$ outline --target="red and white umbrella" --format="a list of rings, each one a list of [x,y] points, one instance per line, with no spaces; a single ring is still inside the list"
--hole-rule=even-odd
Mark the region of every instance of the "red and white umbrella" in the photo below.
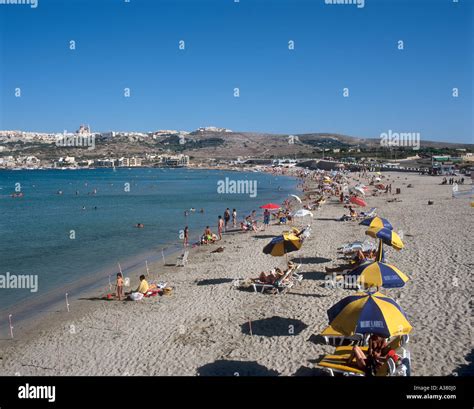
[[[279,208],[283,207],[277,204],[272,203],[268,203],[259,207],[262,209],[266,209],[271,210],[281,209]]]
[[[367,206],[367,204],[362,198],[355,196],[351,196],[350,201],[352,203],[359,206],[363,207]]]

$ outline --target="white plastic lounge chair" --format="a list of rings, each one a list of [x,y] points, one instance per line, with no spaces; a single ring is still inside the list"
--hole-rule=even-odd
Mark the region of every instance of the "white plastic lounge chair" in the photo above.
[[[372,208],[367,212],[360,212],[360,217],[363,218],[368,218],[375,217],[377,215],[376,212],[376,208]]]
[[[255,292],[264,292],[267,290],[273,290],[277,293],[282,293],[287,291],[293,287],[294,283],[291,279],[293,272],[293,268],[289,268],[281,278],[277,280],[272,284],[267,283],[255,282],[252,285]]]
[[[350,243],[345,244],[341,247],[338,250],[344,254],[347,255],[351,254],[356,253],[360,250],[360,251],[365,252],[377,249],[377,245],[372,242],[367,240],[363,242],[357,241]]]
[[[180,266],[183,267],[187,264],[188,260],[189,251],[188,250],[184,250],[186,251],[177,259],[176,266]]]

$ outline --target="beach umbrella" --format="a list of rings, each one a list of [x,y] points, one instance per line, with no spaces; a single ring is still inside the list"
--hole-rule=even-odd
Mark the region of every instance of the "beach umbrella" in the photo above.
[[[275,210],[281,208],[281,206],[277,204],[271,203],[266,204],[259,207],[262,209]]]
[[[320,335],[323,336],[338,337],[342,337],[344,336],[341,332],[337,331],[331,326],[330,325],[324,329],[321,333]]]
[[[384,243],[391,246],[397,250],[401,250],[404,246],[403,242],[397,233],[387,228],[375,227],[371,227],[364,233],[367,235],[371,236],[371,237],[380,239]]]
[[[313,217],[313,213],[308,210],[304,209],[300,209],[298,210],[291,215],[294,217],[302,217],[309,216]]]
[[[291,252],[296,251],[300,249],[302,244],[302,240],[292,232],[287,232],[282,235],[274,238],[263,248],[263,253],[268,254],[274,256],[282,256]]]
[[[367,206],[367,203],[362,199],[356,196],[352,196],[349,200],[350,200],[350,202],[359,206],[363,207]]]
[[[341,333],[345,336],[352,336],[357,333],[360,334],[377,334],[387,338],[394,336],[403,335],[410,333],[412,328],[403,310],[393,299],[378,292],[360,292],[350,296],[346,297],[330,308],[327,312],[329,320],[329,325],[336,331]]]
[[[377,217],[367,218],[360,222],[360,225],[363,225],[371,227],[386,228],[393,231],[393,227],[390,222],[386,219],[376,216]]]
[[[398,269],[395,266],[378,261],[369,261],[364,263],[363,263],[347,274],[347,277],[357,277],[357,282],[367,287],[373,287],[396,288],[403,287],[408,279],[408,277]]]
[[[359,193],[364,196],[365,196],[365,192],[363,188],[359,186],[355,186],[357,187],[354,187],[354,191],[357,193]]]
[[[296,195],[292,194],[290,196],[294,198],[300,203],[302,203],[302,202],[301,198]]]

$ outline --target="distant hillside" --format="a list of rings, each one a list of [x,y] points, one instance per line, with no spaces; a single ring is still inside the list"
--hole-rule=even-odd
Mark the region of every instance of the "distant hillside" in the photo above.
[[[313,133],[292,135],[248,132],[229,132],[200,130],[186,135],[172,134],[167,134],[154,138],[142,134],[138,135],[116,136],[111,139],[96,139],[95,149],[89,150],[82,148],[61,148],[51,143],[26,143],[21,141],[11,142],[0,141],[3,148],[0,152],[0,157],[11,154],[20,155],[34,155],[42,159],[49,159],[67,155],[88,158],[94,158],[107,156],[114,157],[137,155],[169,153],[184,153],[198,160],[248,158],[267,158],[290,157],[319,158],[323,155],[340,157],[347,156],[369,156],[384,157],[385,150],[385,157],[398,159],[413,155],[414,151],[408,148],[390,151],[381,147],[379,138],[359,138],[346,135],[327,133]],[[473,152],[474,144],[464,144],[428,141],[421,141],[422,152],[428,150],[425,157],[438,152],[435,150],[442,149],[454,150],[461,148]]]

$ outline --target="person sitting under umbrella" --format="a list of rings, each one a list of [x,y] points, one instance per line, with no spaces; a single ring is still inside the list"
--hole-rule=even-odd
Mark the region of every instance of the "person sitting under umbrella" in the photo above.
[[[362,250],[358,250],[355,258],[352,262],[340,265],[336,267],[330,268],[332,267],[325,267],[326,273],[341,272],[349,269],[353,269],[363,263],[367,261],[373,260],[375,257],[375,253],[372,249],[367,252],[363,252]]]
[[[382,365],[390,358],[397,362],[399,358],[395,351],[389,347],[384,337],[377,334],[373,334],[369,337],[367,356],[359,346],[354,346],[347,362],[350,364],[354,359],[358,368],[365,371],[366,376],[375,376]]]

